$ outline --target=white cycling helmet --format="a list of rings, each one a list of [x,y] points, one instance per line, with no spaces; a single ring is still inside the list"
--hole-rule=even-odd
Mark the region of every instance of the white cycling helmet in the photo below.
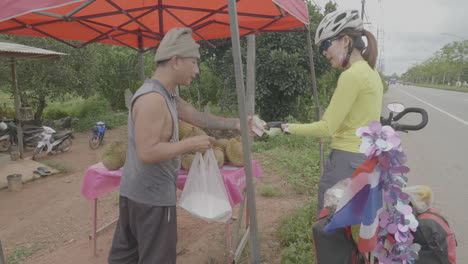
[[[325,40],[333,37],[339,34],[343,29],[347,28],[351,28],[357,31],[361,31],[364,29],[362,19],[361,19],[357,10],[346,10],[342,11],[335,11],[325,16],[320,23],[316,31],[315,40],[315,44],[318,44]]]

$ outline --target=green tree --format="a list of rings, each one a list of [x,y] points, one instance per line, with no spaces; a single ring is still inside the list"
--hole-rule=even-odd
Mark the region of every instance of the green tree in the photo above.
[[[36,120],[40,118],[48,102],[63,99],[65,95],[72,94],[87,97],[96,87],[96,77],[95,73],[96,69],[94,61],[94,50],[91,46],[79,50],[72,48],[52,39],[35,37],[11,36],[6,35],[5,38],[12,41],[26,45],[61,52],[68,54],[57,61],[30,59],[17,59],[17,75],[18,85],[21,91],[20,97],[23,105],[33,107],[35,111],[34,115]],[[12,94],[11,78],[3,79],[3,82]],[[9,71],[4,67],[1,71]],[[3,72],[2,75],[7,75],[7,73]]]

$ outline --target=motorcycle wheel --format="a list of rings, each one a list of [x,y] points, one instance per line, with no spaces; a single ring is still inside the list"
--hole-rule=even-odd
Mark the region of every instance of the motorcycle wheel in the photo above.
[[[100,137],[98,135],[94,135],[90,138],[89,143],[89,145],[91,149],[96,149],[100,146],[101,142]]]
[[[36,148],[34,151],[34,153],[32,157],[32,160],[37,160],[37,159],[41,153],[44,147],[40,147],[42,148]]]
[[[10,140],[5,139],[5,140],[0,141],[0,152],[4,152],[8,151],[11,145],[11,144]]]
[[[66,139],[62,141],[58,147],[59,150],[63,152],[67,152],[71,147],[72,146],[72,142],[71,138],[66,138]]]

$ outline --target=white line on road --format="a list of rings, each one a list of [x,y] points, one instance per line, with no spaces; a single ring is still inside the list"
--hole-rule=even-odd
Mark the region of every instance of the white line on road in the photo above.
[[[404,93],[411,97],[412,97],[417,100],[423,103],[428,105],[433,108],[441,112],[458,121],[467,126],[468,126],[468,121],[466,121],[452,114],[448,113],[448,112],[437,107],[409,93],[404,91],[401,91]]]

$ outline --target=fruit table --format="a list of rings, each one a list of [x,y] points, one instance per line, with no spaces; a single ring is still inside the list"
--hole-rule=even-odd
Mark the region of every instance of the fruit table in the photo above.
[[[110,171],[103,166],[102,161],[89,167],[86,171],[81,191],[82,195],[87,199],[93,201],[92,232],[89,237],[92,242],[92,250],[94,255],[96,255],[96,247],[97,234],[112,225],[117,219],[103,226],[98,229],[97,224],[97,212],[98,198],[108,193],[113,191],[119,187],[122,174],[122,170]],[[243,191],[246,185],[244,171],[244,167],[236,167],[230,164],[224,164],[220,171],[224,181],[225,186],[231,206],[234,206],[244,200]],[[252,159],[252,169],[254,177],[261,178],[264,176],[261,168],[258,162]],[[177,185],[178,189],[182,190],[188,175],[188,171],[180,170]],[[231,249],[230,220],[226,225],[226,237],[228,249]]]

